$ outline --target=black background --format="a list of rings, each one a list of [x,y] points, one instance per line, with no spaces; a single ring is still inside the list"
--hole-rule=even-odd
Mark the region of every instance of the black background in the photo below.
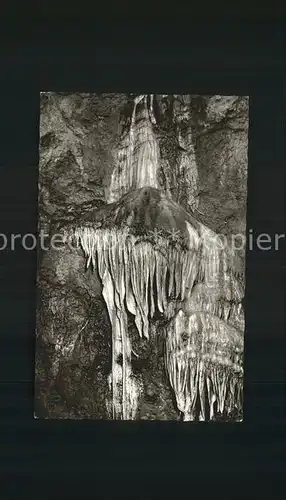
[[[0,252],[0,449],[1,499],[28,498],[69,498],[74,496],[99,499],[130,494],[133,499],[157,497],[203,497],[209,489],[212,497],[261,496],[261,489],[273,498],[283,498],[285,494],[275,492],[285,481],[285,359],[286,355],[284,305],[285,281],[285,241],[281,240],[280,250],[247,252],[246,299],[244,422],[236,424],[189,424],[154,422],[109,422],[37,420],[33,418],[33,393],[36,305],[36,251],[28,252],[21,249]],[[89,21],[76,20],[53,22],[42,19],[31,29],[27,26],[12,30],[3,23],[0,51],[1,77],[0,112],[0,233],[37,233],[38,138],[39,134],[39,91],[58,91],[168,93],[250,95],[250,109],[247,226],[255,233],[285,233],[285,127],[285,40],[282,21],[232,22],[222,19],[215,24],[210,21],[193,21],[184,14],[166,23],[163,11],[161,16],[139,16],[130,22],[122,16],[104,21],[94,18]],[[251,482],[254,488],[252,494],[248,488]]]

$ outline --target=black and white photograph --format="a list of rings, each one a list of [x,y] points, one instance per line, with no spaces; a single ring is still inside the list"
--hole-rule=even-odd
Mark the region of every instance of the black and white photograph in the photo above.
[[[150,94],[59,92],[40,93],[40,116],[38,226],[39,243],[37,265],[37,307],[34,417],[40,419],[136,420],[194,422],[243,422],[245,312],[244,308],[249,105],[248,96],[236,95]]]

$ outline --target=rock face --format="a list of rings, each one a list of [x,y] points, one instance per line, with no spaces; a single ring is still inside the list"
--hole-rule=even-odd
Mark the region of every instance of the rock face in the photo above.
[[[160,232],[160,249],[166,240],[166,232],[174,229],[177,236],[185,235],[185,220],[196,229],[202,227],[230,238],[232,234],[245,232],[247,165],[248,99],[244,97],[164,96],[133,96],[122,94],[65,94],[43,93],[41,99],[39,200],[39,229],[47,234],[47,239],[58,232],[63,235],[74,233],[81,227],[102,231],[106,227],[129,228],[139,239],[158,228]],[[110,285],[118,279],[103,277],[104,270],[94,257],[94,269],[86,268],[86,260],[80,244],[68,247],[60,243],[59,248],[40,253],[38,284],[39,293],[36,366],[36,416],[44,418],[128,418],[174,420],[185,414],[185,420],[194,419],[196,402],[180,403],[182,395],[170,370],[186,340],[181,340],[174,309],[172,313],[155,317],[151,327],[149,339],[138,335],[138,326],[144,317],[127,308],[122,317],[110,299]],[[202,313],[212,310],[217,319],[216,331],[221,331],[220,339],[225,337],[225,328],[219,321],[231,324],[234,332],[243,331],[243,314],[241,308],[243,289],[244,251],[240,251],[235,266],[237,276],[228,278],[228,292],[220,284],[213,293],[198,280],[187,306],[178,305],[183,308],[184,324],[193,325],[192,309],[199,304]],[[225,406],[231,419],[236,411],[230,400],[216,391],[213,374],[212,385],[201,389],[201,416],[203,392],[209,394],[207,414],[212,416],[214,397],[217,412],[222,413]],[[113,305],[122,328],[128,333],[123,350],[119,345],[112,322]],[[230,333],[228,339],[238,339],[229,344],[232,351],[243,349],[243,334]],[[166,345],[177,338],[173,359],[166,365]],[[209,330],[207,317],[201,316],[195,320],[200,322],[202,336]],[[236,378],[231,378],[233,398],[240,398],[241,385],[236,386]],[[129,410],[122,415],[122,402],[125,396]],[[135,296],[135,309],[144,307]],[[129,392],[122,396],[126,379]],[[237,298],[227,296],[239,289]],[[224,350],[224,359],[232,359],[233,352],[228,356]],[[86,255],[91,261],[92,255],[86,246]],[[208,356],[210,351],[202,350],[201,355]],[[150,248],[156,252],[154,240]],[[112,390],[118,384],[118,392]],[[117,415],[113,413],[117,403]],[[158,300],[158,287],[155,291]]]

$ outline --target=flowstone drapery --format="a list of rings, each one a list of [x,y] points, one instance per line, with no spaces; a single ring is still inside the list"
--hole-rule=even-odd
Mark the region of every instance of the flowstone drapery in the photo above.
[[[109,193],[109,204],[86,218],[73,232],[74,237],[85,253],[87,265],[97,269],[102,282],[102,294],[106,303],[112,328],[112,368],[109,378],[110,390],[112,394],[112,419],[135,419],[141,390],[132,372],[131,357],[132,345],[128,329],[128,316],[132,314],[139,336],[149,339],[150,335],[163,335],[165,346],[165,366],[176,400],[178,410],[182,415],[183,420],[212,419],[216,413],[229,415],[236,411],[241,415],[242,407],[243,314],[241,302],[243,291],[233,252],[216,237],[215,233],[199,222],[159,189],[157,170],[159,158],[159,150],[153,128],[156,123],[153,105],[153,96],[136,96],[129,131],[122,140],[122,149],[119,153],[118,164],[113,173]],[[164,327],[159,326],[154,319],[159,316],[165,319]]]
[[[240,364],[243,350],[243,333],[226,323],[230,318],[241,315],[241,302],[242,291],[234,274],[233,256],[214,242],[214,233],[195,221],[185,211],[154,188],[142,188],[125,196],[111,208],[105,221],[96,224],[89,222],[75,230],[75,236],[85,252],[87,264],[98,268],[103,287],[103,296],[107,305],[112,327],[112,372],[110,377],[113,403],[113,418],[135,419],[138,392],[131,368],[131,343],[128,334],[127,313],[133,314],[139,335],[149,338],[153,317],[157,313],[165,317],[169,322],[165,328],[166,352],[166,367],[176,396],[178,408],[186,418],[194,416],[194,406],[198,390],[203,401],[204,381],[211,381],[213,389],[208,388],[212,418],[214,398],[218,401],[220,411],[224,410],[224,397],[221,392],[239,386],[242,369]],[[184,331],[187,343],[195,343],[197,349],[195,359],[180,341],[181,330],[177,328],[177,319],[183,314],[191,318]],[[228,412],[239,402],[233,395],[227,402]],[[178,355],[183,348],[186,365],[178,363]],[[213,367],[209,369],[202,361],[208,357]],[[206,419],[203,405],[200,411],[200,418]],[[200,378],[192,372],[200,366]],[[181,366],[182,375],[176,373],[176,366]],[[221,349],[221,355],[216,355],[216,349]],[[185,378],[181,385],[175,381]],[[184,392],[184,404],[180,403]],[[236,363],[235,356],[240,358]],[[206,291],[211,292],[209,297]]]
[[[241,336],[237,330],[227,325],[221,320],[208,313],[202,312],[194,312],[187,315],[181,309],[166,329],[166,365],[169,375],[171,385],[175,392],[178,409],[182,412],[184,420],[194,420],[196,416],[196,411],[199,407],[199,420],[206,420],[206,399],[210,420],[214,415],[214,404],[217,403],[217,412],[231,414],[235,409],[242,411],[242,360],[243,344]]]
[[[158,187],[157,171],[159,160],[159,148],[152,127],[156,122],[153,107],[153,96],[141,95],[134,98],[134,103],[129,130],[122,138],[121,145],[118,156],[118,163],[112,174],[111,182],[109,191],[108,202],[110,203],[117,200],[124,194],[131,190],[146,186]]]

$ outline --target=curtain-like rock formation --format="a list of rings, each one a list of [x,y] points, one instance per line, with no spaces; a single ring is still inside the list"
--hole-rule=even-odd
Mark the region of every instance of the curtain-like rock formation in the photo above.
[[[135,418],[138,394],[131,370],[131,345],[128,330],[127,313],[133,314],[139,335],[149,338],[152,319],[157,311],[171,322],[166,328],[166,365],[177,400],[178,407],[186,416],[193,417],[197,390],[202,400],[206,380],[210,380],[214,387],[213,394],[219,404],[219,411],[224,412],[224,397],[220,391],[230,390],[229,373],[235,370],[237,365],[232,360],[232,350],[238,349],[242,356],[243,332],[237,332],[233,342],[214,360],[215,346],[224,347],[228,330],[230,338],[236,329],[226,324],[236,304],[241,307],[242,292],[236,279],[233,257],[229,249],[220,247],[214,233],[194,219],[177,204],[155,189],[145,187],[126,195],[108,209],[108,218],[101,211],[98,223],[88,221],[75,229],[75,238],[81,244],[87,259],[87,267],[91,264],[98,269],[103,285],[103,296],[106,302],[112,327],[112,371],[110,376],[113,398],[113,417],[126,419]],[[180,309],[190,312],[192,318],[200,318],[201,330],[193,320],[194,326],[186,329],[197,344],[200,335],[204,340],[203,345],[199,345],[196,359],[188,358],[184,373],[183,387],[176,385],[177,376],[175,372],[174,345],[178,344],[181,333],[171,320]],[[206,371],[202,365],[205,356],[210,356],[211,363],[220,366]],[[234,397],[228,400],[227,407],[229,411],[238,403]],[[180,402],[184,391],[189,404]],[[192,370],[197,370],[200,365],[200,378],[196,377]],[[203,406],[199,416],[205,420],[205,411]],[[208,343],[216,339],[210,349]],[[196,294],[192,293],[196,282]],[[220,380],[217,370],[223,374]],[[203,289],[197,292],[200,283]],[[211,405],[211,419],[214,410]]]
[[[243,293],[243,266],[237,262],[237,255],[212,229],[219,229],[212,214],[209,219],[211,229],[207,226],[208,218],[204,213],[200,216],[200,201],[204,200],[206,180],[202,167],[202,151],[197,152],[197,145],[204,140],[204,125],[207,116],[207,129],[220,126],[221,120],[234,119],[237,107],[242,114],[237,98],[218,99],[218,107],[215,99],[187,96],[165,96],[143,95],[128,96],[118,95],[115,99],[116,114],[124,104],[122,127],[112,127],[102,168],[98,170],[94,167],[101,157],[99,149],[94,157],[91,142],[87,142],[81,126],[73,126],[79,116],[86,115],[86,107],[76,105],[66,96],[56,105],[57,113],[51,122],[59,121],[67,152],[59,152],[62,173],[71,153],[78,167],[79,189],[71,189],[74,206],[65,207],[65,186],[59,182],[57,189],[61,200],[58,208],[49,202],[56,188],[47,189],[54,174],[51,169],[58,148],[51,153],[43,141],[42,165],[48,167],[41,171],[42,196],[46,196],[44,206],[49,208],[42,214],[44,222],[51,213],[56,213],[55,228],[63,227],[65,237],[70,237],[83,249],[86,261],[86,271],[78,266],[70,274],[85,273],[91,288],[99,289],[98,278],[101,282],[101,295],[106,305],[111,328],[110,371],[104,375],[106,380],[105,397],[106,409],[93,417],[101,419],[106,411],[109,418],[122,419],[142,418],[143,380],[135,371],[134,358],[141,359],[132,327],[132,320],[139,339],[154,349],[156,338],[162,340],[166,379],[173,391],[177,413],[184,420],[207,420],[222,415],[227,419],[241,419],[242,409],[244,315],[242,305]],[[80,340],[83,349],[85,335],[89,335],[92,324],[87,317],[88,329],[84,320],[80,330],[69,334],[69,340],[59,333],[56,345],[56,361],[53,365],[53,377],[57,377],[65,360],[73,358]],[[112,105],[112,94],[93,98],[96,110],[99,105],[92,141],[96,143],[96,134],[103,138]],[[226,196],[223,186],[227,178],[215,171],[219,183],[218,196]],[[77,203],[76,192],[86,193],[85,204]],[[48,113],[44,120],[44,137],[50,133]],[[68,274],[65,269],[58,269],[65,287]],[[92,205],[92,192],[97,193],[101,184],[99,199]],[[51,106],[57,98],[51,93],[46,106]],[[216,208],[218,218],[224,209],[224,204]],[[96,175],[96,180],[88,186],[84,183]],[[86,157],[80,153],[80,144],[84,144]],[[69,133],[65,133],[65,123],[69,124]],[[46,339],[51,342],[51,335],[47,330]],[[79,256],[78,247],[71,259]],[[199,111],[198,101],[206,107]],[[240,211],[245,205],[239,200]],[[240,122],[239,134],[244,133]],[[102,185],[106,195],[104,203]],[[247,167],[240,165],[240,172]],[[67,148],[72,143],[71,152]]]
[[[118,156],[118,163],[112,174],[108,200],[110,202],[116,201],[123,195],[131,190],[146,186],[158,187],[158,183],[159,149],[152,127],[152,123],[156,123],[153,108],[153,96],[142,95],[134,98],[134,103],[129,130],[122,139],[121,145]]]
[[[200,420],[213,419],[214,415],[214,404],[216,404],[216,411],[222,414],[227,413],[242,412],[243,362],[243,333],[212,314],[207,312],[199,311],[193,311],[186,315],[181,309],[166,330],[166,365],[169,375],[171,384],[175,392],[178,409],[182,412],[184,421],[196,419],[198,409]]]

